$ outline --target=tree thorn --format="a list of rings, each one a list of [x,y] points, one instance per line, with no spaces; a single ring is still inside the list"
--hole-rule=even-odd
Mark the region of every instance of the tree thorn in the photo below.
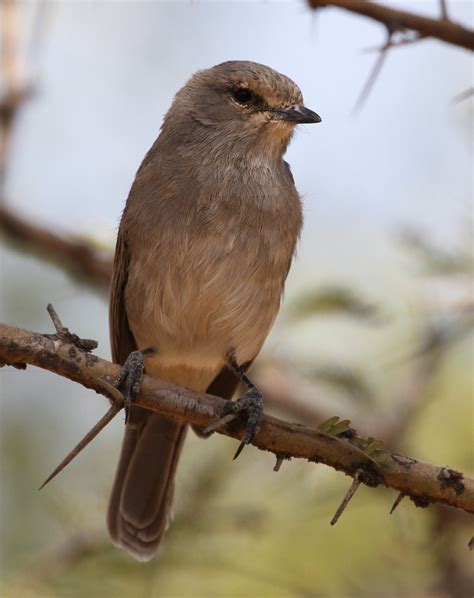
[[[209,434],[214,431],[218,428],[234,420],[238,415],[237,411],[234,413],[230,413],[226,415],[225,415],[208,426],[203,430],[204,435],[205,434]]]
[[[441,18],[443,20],[449,20],[448,12],[447,8],[447,4],[446,0],[439,0],[440,4],[440,8]]]
[[[387,39],[385,44],[379,49],[379,55],[369,76],[355,104],[353,111],[354,115],[360,111],[368,97],[380,73],[386,58],[388,49],[392,46],[392,41],[393,29],[387,26]]]
[[[278,472],[284,460],[284,458],[280,456],[276,455],[276,461],[273,471]]]
[[[98,342],[92,339],[82,339],[77,335],[70,332],[68,328],[63,325],[56,311],[51,303],[47,305],[47,310],[55,328],[57,338],[63,341],[70,343],[79,349],[86,352],[90,352],[98,347]],[[44,336],[50,336],[49,334]]]
[[[355,475],[351,485],[343,500],[340,505],[330,523],[332,527],[335,525],[342,514],[358,488],[361,483],[359,477],[361,472],[358,470]]]
[[[78,455],[99,433],[117,414],[121,410],[122,405],[113,404],[106,413],[72,450],[70,452],[55,469],[40,487],[39,490],[43,488],[53,479]]]
[[[58,335],[61,336],[68,332],[68,329],[64,327],[56,311],[50,302],[47,306],[48,315],[49,314]]]
[[[402,492],[400,492],[392,506],[389,514],[391,515],[394,512],[401,502],[406,495]]]

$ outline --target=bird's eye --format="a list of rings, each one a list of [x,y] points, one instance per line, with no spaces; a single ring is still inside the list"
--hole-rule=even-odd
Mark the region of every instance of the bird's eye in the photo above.
[[[245,88],[239,88],[235,90],[232,93],[233,98],[239,103],[245,105],[250,103],[254,99],[254,95],[249,89]]]

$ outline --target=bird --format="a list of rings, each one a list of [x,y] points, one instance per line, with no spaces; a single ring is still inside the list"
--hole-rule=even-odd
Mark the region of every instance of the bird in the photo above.
[[[302,226],[302,203],[289,167],[283,158],[296,124],[321,122],[321,117],[304,105],[301,91],[290,78],[265,65],[239,60],[225,62],[195,73],[177,93],[162,123],[160,133],[137,171],[121,219],[117,239],[110,296],[110,337],[114,362],[124,366],[117,384],[124,394],[127,407],[125,433],[107,513],[107,525],[112,542],[138,560],[147,561],[154,556],[170,522],[176,470],[188,425],[134,405],[143,373],[195,390],[230,399],[224,413],[247,414],[247,421],[239,452],[259,430],[263,412],[263,396],[247,373],[263,345],[279,309],[286,280]],[[222,422],[222,418],[204,430],[196,429],[198,435],[209,436]],[[240,381],[247,390],[240,399],[231,400]]]

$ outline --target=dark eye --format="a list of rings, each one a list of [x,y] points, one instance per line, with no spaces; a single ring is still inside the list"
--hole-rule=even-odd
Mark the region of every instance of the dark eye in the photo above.
[[[249,89],[245,88],[238,88],[231,93],[233,97],[238,103],[243,104],[249,104],[254,99],[254,95]]]

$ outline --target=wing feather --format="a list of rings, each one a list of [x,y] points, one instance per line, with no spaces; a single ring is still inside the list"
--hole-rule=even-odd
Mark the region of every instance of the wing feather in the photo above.
[[[113,274],[110,293],[109,314],[110,337],[113,362],[123,364],[131,352],[137,349],[137,346],[129,325],[125,303],[125,289],[127,283],[130,259],[130,253],[121,227],[118,234],[115,253]]]

